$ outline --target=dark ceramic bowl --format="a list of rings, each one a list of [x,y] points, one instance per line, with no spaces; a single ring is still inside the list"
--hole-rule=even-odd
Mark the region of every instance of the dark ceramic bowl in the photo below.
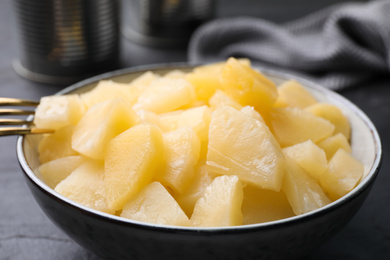
[[[22,136],[17,139],[17,155],[29,186],[36,200],[47,215],[55,224],[79,244],[97,255],[107,259],[261,259],[289,259],[298,258],[322,245],[337,233],[354,215],[360,207],[368,194],[380,167],[382,153],[380,140],[374,125],[360,109],[341,96],[311,82],[292,76],[273,71],[263,70],[266,75],[277,84],[293,78],[301,82],[319,100],[337,105],[349,118],[352,130],[351,143],[354,156],[365,165],[364,178],[356,188],[344,197],[320,209],[301,215],[272,222],[232,227],[198,228],[167,226],[143,223],[107,214],[85,207],[62,196],[46,185],[35,170],[38,166],[37,145],[37,136]],[[69,93],[82,93],[94,87],[99,80],[110,79],[120,82],[129,82],[147,69],[162,74],[174,69],[189,70],[191,66],[171,65],[159,67],[146,67],[135,69],[126,69],[104,74],[81,82],[61,91],[59,95]]]

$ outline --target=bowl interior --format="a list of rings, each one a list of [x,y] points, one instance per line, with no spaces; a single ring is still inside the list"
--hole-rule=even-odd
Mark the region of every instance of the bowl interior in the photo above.
[[[340,108],[350,121],[351,127],[351,144],[353,156],[363,163],[365,167],[364,175],[363,179],[357,187],[351,192],[342,198],[320,209],[298,216],[291,218],[300,218],[306,215],[310,215],[325,208],[331,207],[353,196],[366,188],[374,179],[380,165],[382,149],[379,136],[374,126],[367,116],[357,107],[349,101],[340,95],[304,79],[291,75],[268,70],[261,70],[263,73],[278,85],[287,80],[294,79],[302,83],[319,101],[333,104]],[[131,221],[90,209],[76,203],[70,201],[47,186],[43,181],[37,169],[39,165],[37,146],[42,136],[30,135],[25,137],[21,136],[18,141],[18,158],[28,177],[43,189],[68,203],[72,203],[87,211],[117,219],[127,222]],[[83,81],[69,87],[58,93],[60,95],[70,93],[82,93],[91,90],[101,79],[109,79],[119,82],[128,83],[146,71],[149,70],[162,75],[174,69],[180,69],[184,71],[191,70],[192,67],[187,65],[169,65],[161,67],[153,67],[130,69],[125,69],[104,74]],[[275,223],[279,222],[290,221],[287,219],[283,220],[274,221]],[[266,225],[265,223],[255,224],[256,225]]]

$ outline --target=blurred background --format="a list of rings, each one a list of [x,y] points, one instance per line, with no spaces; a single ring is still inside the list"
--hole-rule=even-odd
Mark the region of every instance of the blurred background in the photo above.
[[[257,0],[163,0],[103,0],[91,1],[69,0],[44,0],[40,1],[26,0],[7,0],[1,2],[1,18],[4,22],[0,23],[0,28],[3,35],[0,39],[0,45],[2,49],[6,48],[8,52],[2,52],[0,64],[2,70],[10,70],[7,57],[12,57],[13,66],[19,74],[36,81],[54,84],[58,82],[68,84],[79,80],[88,76],[117,68],[164,62],[181,62],[187,60],[186,43],[196,27],[209,20],[217,18],[244,16],[258,17],[272,22],[281,23],[288,22],[332,5],[345,2],[338,0],[296,0],[292,1],[280,0],[267,1]],[[103,62],[98,63],[82,56],[86,50],[81,48],[85,48],[92,53],[98,53],[107,52]],[[43,51],[55,43],[58,48],[49,55]],[[59,78],[47,79],[33,73],[55,75]],[[55,61],[55,55],[67,55],[67,60],[62,58]],[[78,28],[74,21],[85,24],[85,28]],[[81,33],[84,38],[83,46],[79,46]],[[119,64],[115,63],[115,58],[119,56]],[[89,64],[88,72],[84,65]],[[57,42],[53,42],[54,35]]]

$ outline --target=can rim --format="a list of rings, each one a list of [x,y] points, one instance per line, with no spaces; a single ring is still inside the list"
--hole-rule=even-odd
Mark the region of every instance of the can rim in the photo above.
[[[15,60],[12,62],[12,66],[16,73],[22,77],[32,81],[46,84],[63,85],[69,85],[89,77],[90,75],[63,77],[65,76],[54,76],[37,73],[30,70],[23,66],[20,60]]]

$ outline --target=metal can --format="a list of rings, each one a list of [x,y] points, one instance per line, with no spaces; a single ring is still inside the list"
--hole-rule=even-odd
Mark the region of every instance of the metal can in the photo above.
[[[124,23],[123,30],[124,35],[129,39],[139,43],[148,45],[169,47],[184,45],[188,42],[189,38],[194,30],[201,24],[215,16],[215,0],[122,0],[123,7],[122,14]]]
[[[14,61],[14,68],[21,76],[34,81],[52,84],[67,85],[96,74],[118,68],[120,62],[119,57],[120,46],[119,37],[119,0],[13,0],[14,9],[19,40],[19,59]]]

